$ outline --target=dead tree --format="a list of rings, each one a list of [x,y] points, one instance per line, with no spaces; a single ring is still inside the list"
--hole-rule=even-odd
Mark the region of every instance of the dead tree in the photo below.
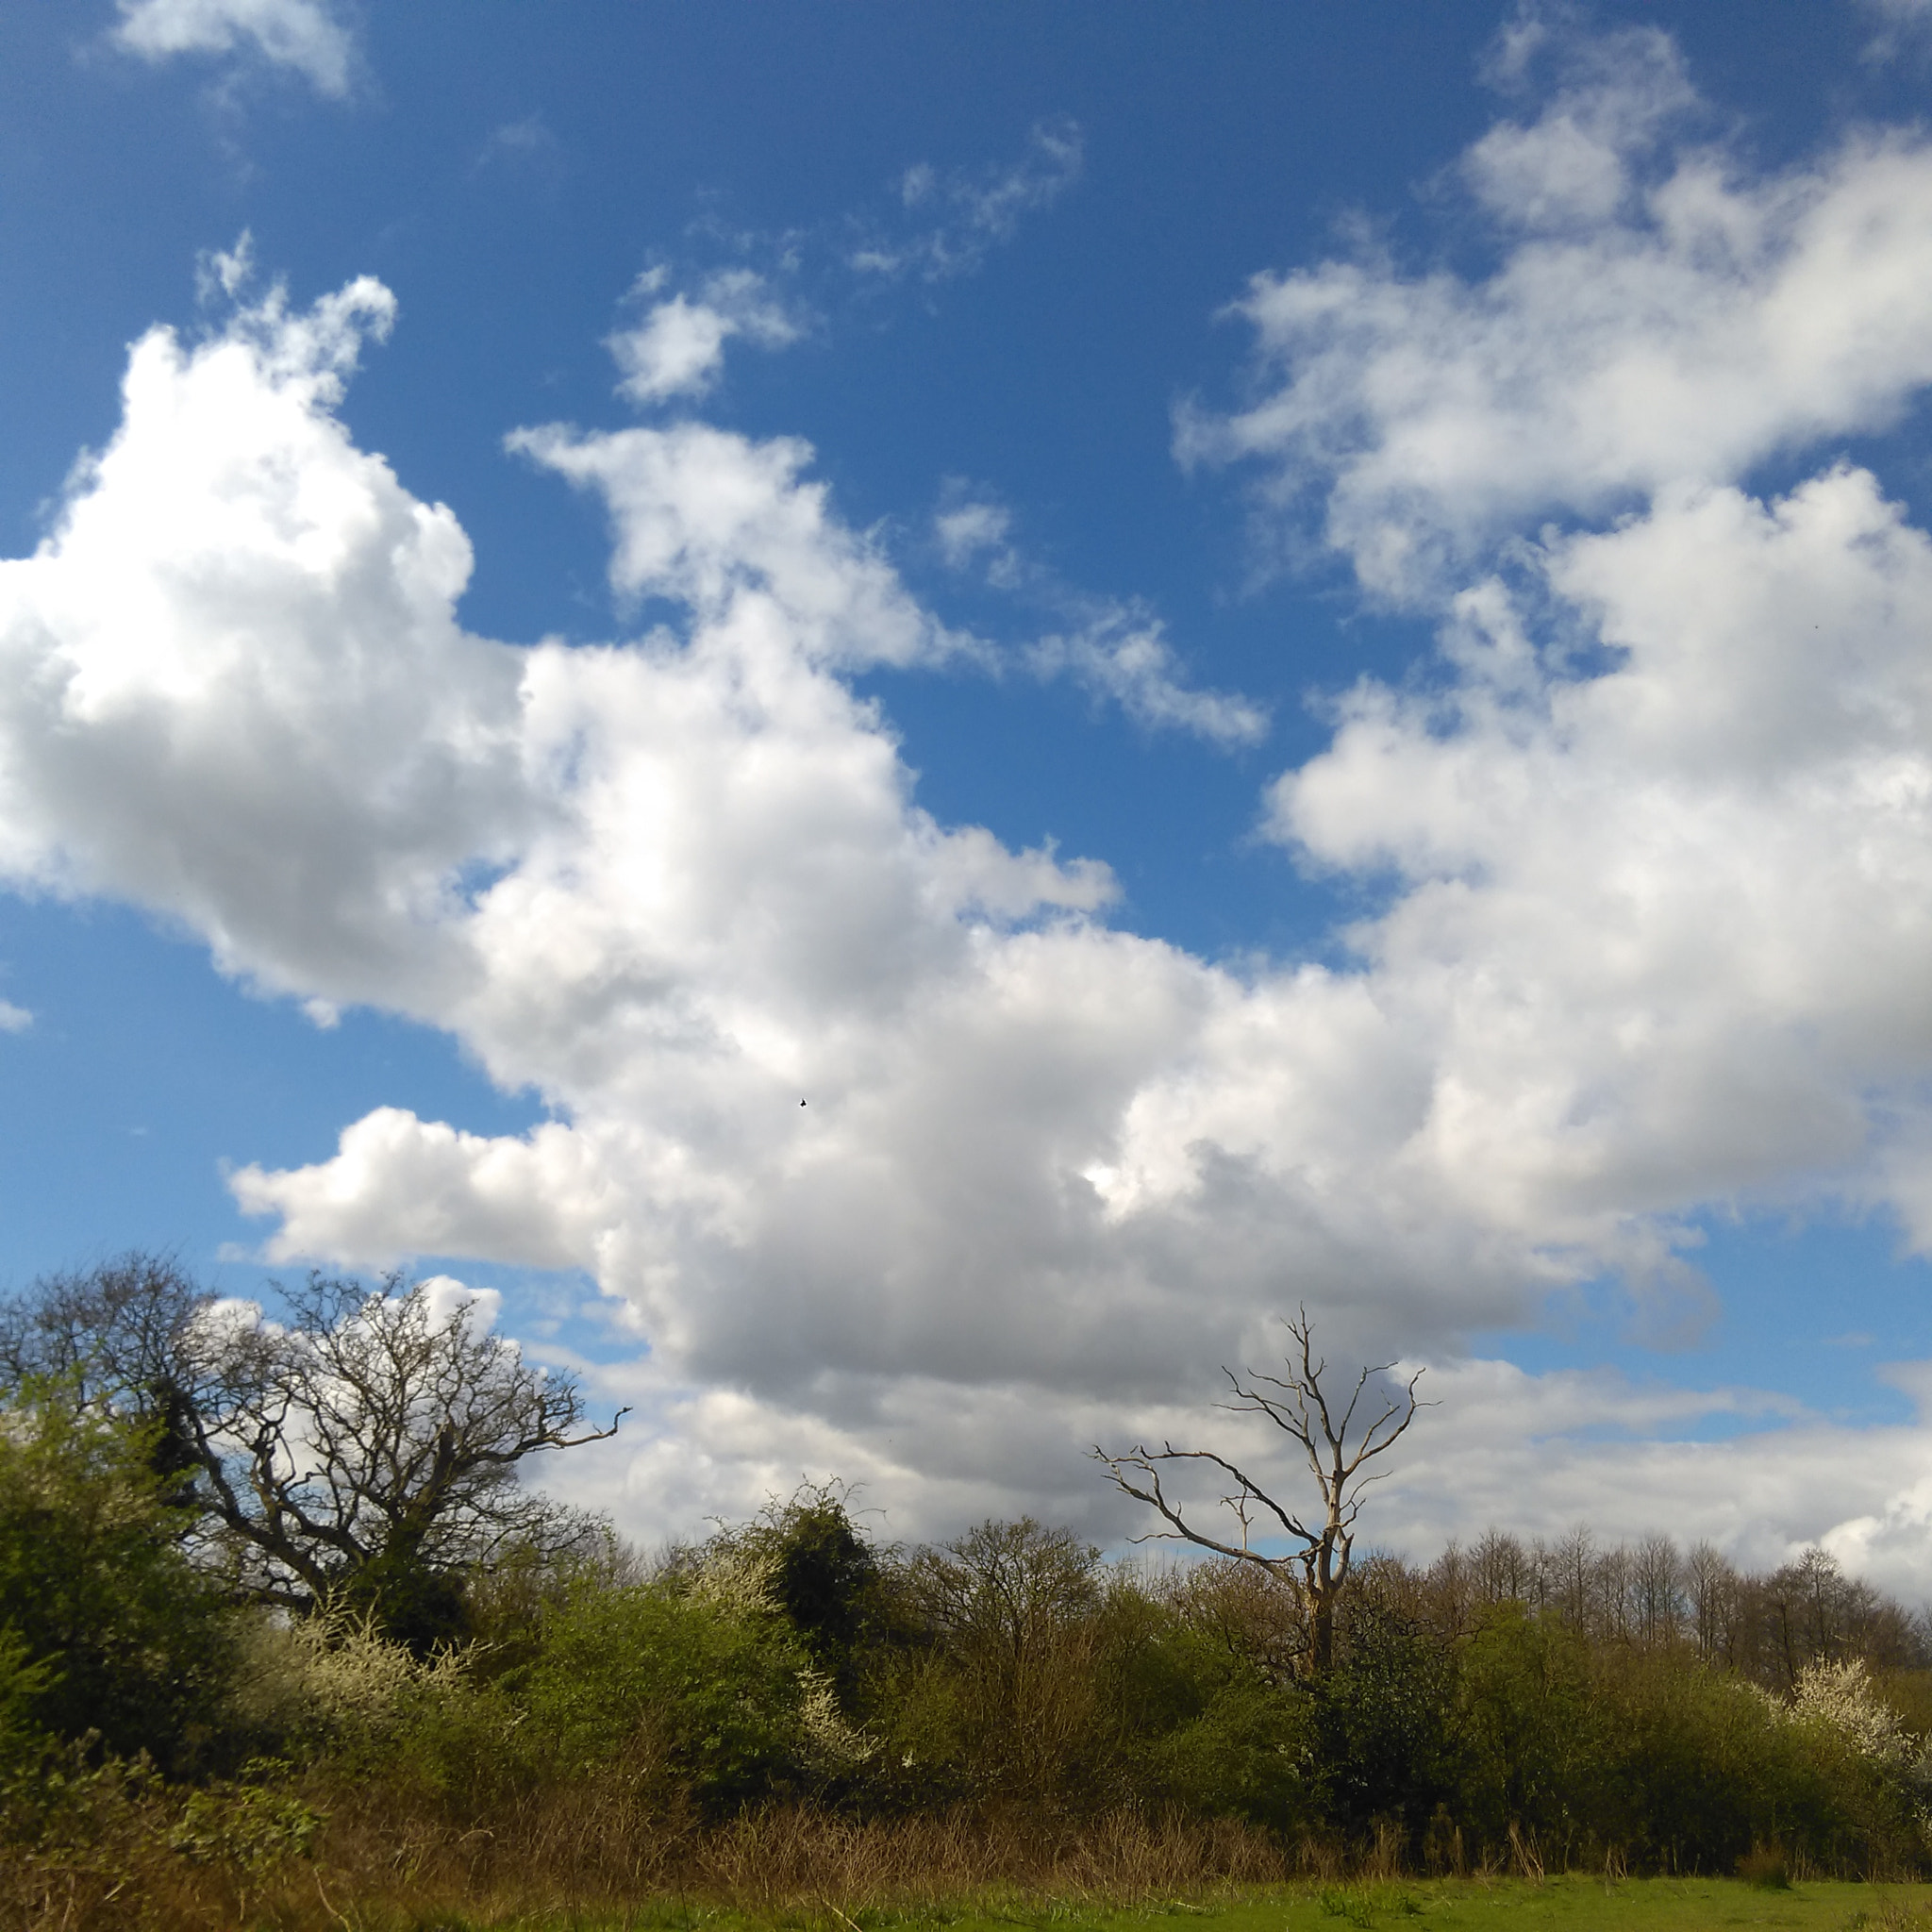
[[[1324,1509],[1311,1524],[1272,1495],[1235,1463],[1210,1450],[1137,1447],[1123,1456],[1092,1451],[1123,1491],[1154,1508],[1169,1526],[1133,1541],[1181,1540],[1239,1562],[1253,1564],[1297,1588],[1307,1605],[1308,1635],[1303,1669],[1312,1677],[1333,1666],[1336,1607],[1350,1578],[1355,1528],[1366,1487],[1389,1472],[1365,1470],[1405,1433],[1422,1406],[1414,1393],[1423,1371],[1417,1370],[1398,1394],[1385,1395],[1375,1419],[1355,1435],[1357,1408],[1372,1381],[1395,1364],[1365,1366],[1338,1418],[1322,1383],[1328,1364],[1315,1357],[1306,1307],[1284,1324],[1293,1341],[1285,1378],[1224,1369],[1232,1398],[1216,1406],[1236,1413],[1259,1413],[1300,1445],[1320,1490]],[[1187,1517],[1187,1505],[1168,1495],[1161,1469],[1170,1464],[1207,1464],[1233,1480],[1236,1491],[1220,1499],[1241,1525],[1239,1544],[1209,1535]],[[1257,1514],[1299,1546],[1272,1556],[1251,1546],[1250,1524]]]

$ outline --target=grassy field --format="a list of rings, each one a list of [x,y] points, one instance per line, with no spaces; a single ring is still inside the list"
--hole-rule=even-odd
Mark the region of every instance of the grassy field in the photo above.
[[[1567,1876],[1541,1884],[1455,1882],[1337,1887],[1233,1904],[1216,1913],[1217,1932],[1341,1932],[1351,1926],[1463,1928],[1474,1932],[1502,1932],[1502,1928],[1643,1928],[1643,1932],[1691,1932],[1691,1928],[1740,1926],[1810,1928],[1932,1928],[1932,1887],[1878,1886],[1819,1882],[1772,1891],[1733,1880],[1642,1880],[1613,1883]]]
[[[1407,1881],[1257,1890],[1214,1903],[1121,1909],[1034,1902],[922,1912],[804,1910],[779,1914],[776,1932],[1178,1932],[1182,1924],[1198,1924],[1204,1932],[1349,1932],[1352,1928],[1385,1928],[1385,1932],[1534,1932],[1534,1928],[1632,1928],[1632,1932],[1701,1932],[1701,1928],[1784,1927],[1821,1932],[1932,1932],[1932,1886],[1805,1882],[1775,1891],[1731,1880],[1636,1880],[1616,1883],[1560,1876],[1538,1885],[1518,1881]],[[499,1923],[499,1932],[771,1932],[773,1922],[693,1905],[608,1920],[535,1919]]]

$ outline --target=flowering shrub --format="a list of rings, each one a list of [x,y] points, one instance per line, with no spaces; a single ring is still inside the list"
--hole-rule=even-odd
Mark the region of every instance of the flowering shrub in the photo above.
[[[298,1740],[316,1743],[379,1740],[393,1730],[417,1700],[450,1696],[463,1684],[468,1653],[445,1649],[421,1660],[401,1643],[382,1637],[371,1612],[337,1607],[294,1621],[256,1620],[245,1631],[235,1695],[238,1712],[251,1725]]]
[[[1801,1670],[1788,1711],[1792,1721],[1826,1729],[1861,1757],[1903,1774],[1918,1757],[1918,1747],[1904,1729],[1898,1715],[1881,1697],[1862,1658],[1836,1662],[1819,1658]]]

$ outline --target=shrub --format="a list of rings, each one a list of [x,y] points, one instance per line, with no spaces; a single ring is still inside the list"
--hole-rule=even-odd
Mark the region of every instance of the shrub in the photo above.
[[[539,1656],[503,1680],[526,1713],[518,1741],[526,1761],[550,1763],[566,1776],[627,1764],[639,1777],[683,1785],[708,1812],[809,1788],[840,1754],[862,1754],[865,1742],[844,1729],[801,1641],[770,1601],[768,1566],[721,1559],[690,1575],[670,1575],[639,1586],[584,1591],[548,1621]]]
[[[71,1384],[31,1381],[19,1385],[0,1416],[0,1624],[12,1634],[0,1641],[0,1729],[37,1728],[64,1739],[96,1738],[104,1750],[127,1757],[143,1751],[176,1770],[206,1759],[214,1736],[233,1646],[232,1622],[216,1579],[192,1562],[181,1547],[188,1518],[166,1498],[166,1481],[154,1468],[152,1429],[81,1407]]]
[[[1588,1649],[1579,1634],[1554,1617],[1531,1615],[1521,1604],[1504,1603],[1487,1610],[1463,1649],[1453,1713],[1458,1755],[1459,1811],[1478,1844],[1499,1857],[1507,1847],[1511,1824],[1541,1839],[1560,1841],[1574,1831],[1577,1808],[1590,1801],[1592,1765],[1599,1748]]]
[[[372,1610],[337,1603],[308,1616],[292,1619],[257,1612],[243,1626],[233,1703],[233,1715],[258,1741],[308,1761],[328,1754],[346,1765],[366,1770],[397,1749],[406,1729],[422,1725],[431,1709],[477,1693],[469,1677],[469,1653],[449,1648],[421,1659],[400,1640],[384,1635]]]

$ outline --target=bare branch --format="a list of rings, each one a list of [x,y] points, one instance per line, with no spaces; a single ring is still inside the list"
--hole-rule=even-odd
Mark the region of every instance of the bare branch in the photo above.
[[[1292,1340],[1285,1376],[1224,1369],[1232,1398],[1215,1405],[1232,1413],[1259,1415],[1300,1445],[1322,1498],[1323,1513],[1313,1527],[1268,1493],[1240,1467],[1211,1450],[1178,1450],[1169,1441],[1158,1452],[1141,1444],[1125,1455],[1111,1455],[1096,1445],[1092,1452],[1120,1490],[1154,1509],[1169,1527],[1133,1539],[1182,1541],[1240,1563],[1258,1567],[1296,1587],[1307,1600],[1309,1639],[1304,1666],[1311,1674],[1326,1669],[1332,1659],[1336,1606],[1352,1574],[1354,1531],[1367,1487],[1391,1472],[1366,1467],[1388,1453],[1411,1425],[1423,1403],[1415,1393],[1423,1372],[1417,1369],[1398,1393],[1388,1393],[1373,1422],[1357,1425],[1364,1393],[1393,1370],[1393,1362],[1362,1368],[1338,1418],[1323,1383],[1329,1364],[1315,1353],[1306,1307],[1283,1323]],[[1161,1466],[1199,1462],[1233,1477],[1236,1492],[1217,1498],[1217,1506],[1233,1511],[1241,1528],[1239,1545],[1209,1533],[1164,1489]],[[1272,1515],[1294,1546],[1279,1556],[1255,1550],[1250,1542],[1251,1503]]]

